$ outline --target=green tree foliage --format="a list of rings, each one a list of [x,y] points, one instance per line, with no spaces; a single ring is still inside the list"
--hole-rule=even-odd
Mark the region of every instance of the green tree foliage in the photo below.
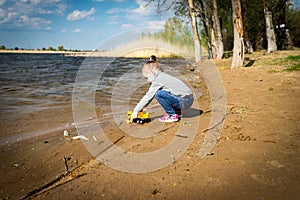
[[[181,46],[190,47],[188,48],[193,48],[193,37],[190,29],[189,26],[180,19],[176,17],[174,17],[169,19],[165,22],[164,29],[163,31],[157,32],[153,34],[148,33],[148,35],[144,33],[143,32],[142,37],[145,37],[159,39]]]
[[[5,50],[6,49],[5,45],[1,45],[0,48],[0,50]]]
[[[62,46],[58,46],[58,50],[60,51],[64,51],[65,50],[63,46],[61,45]]]
[[[217,1],[218,7],[218,11],[219,17],[222,33],[224,47],[224,51],[231,51],[233,48],[233,30],[232,15],[232,11],[231,0],[219,0]]]
[[[291,6],[287,8],[286,15],[287,28],[289,28],[290,32],[293,42],[294,46],[299,47],[300,47],[300,9],[292,6]]]
[[[242,7],[242,13],[243,21],[244,35],[246,39],[250,41],[252,45],[255,50],[260,50],[264,48],[266,48],[266,40],[265,42],[266,35],[265,30],[266,30],[265,26],[264,9],[263,1],[259,0],[243,0],[241,1]]]
[[[260,50],[266,47],[266,36],[265,29],[266,31],[264,13],[264,8],[267,7],[272,12],[273,18],[273,24],[275,29],[277,45],[279,49],[285,49],[284,43],[285,44],[287,39],[286,34],[286,29],[290,29],[291,36],[294,40],[294,45],[296,46],[295,38],[299,37],[297,34],[297,30],[299,35],[299,23],[300,18],[299,13],[297,17],[297,10],[292,9],[293,5],[293,0],[271,0],[273,1],[265,0],[241,0],[242,8],[243,25],[244,29],[245,38],[249,40],[252,44],[255,50]]]
[[[49,46],[47,50],[52,51],[56,51],[56,49],[51,46]]]

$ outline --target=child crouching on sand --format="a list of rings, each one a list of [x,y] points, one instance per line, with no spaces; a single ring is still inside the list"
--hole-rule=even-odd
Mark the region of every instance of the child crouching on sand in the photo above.
[[[131,119],[137,118],[137,113],[145,108],[152,100],[155,97],[159,103],[164,109],[167,113],[158,119],[162,122],[174,122],[178,121],[181,116],[181,111],[190,108],[193,103],[194,99],[192,92],[187,85],[177,78],[167,74],[162,70],[157,62],[153,61],[149,61],[142,67],[142,74],[148,81],[152,83],[148,91],[136,106],[133,111]]]

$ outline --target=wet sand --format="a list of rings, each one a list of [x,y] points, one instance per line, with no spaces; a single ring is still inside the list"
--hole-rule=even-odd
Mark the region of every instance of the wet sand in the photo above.
[[[135,174],[117,171],[110,168],[94,159],[89,153],[80,140],[66,140],[63,136],[63,130],[68,129],[71,135],[77,135],[76,130],[72,126],[72,111],[70,106],[64,109],[51,109],[29,115],[9,117],[1,123],[1,129],[6,131],[10,134],[50,131],[46,134],[12,144],[1,146],[0,198],[5,199],[19,199],[35,189],[41,189],[31,196],[35,199],[147,199],[255,199],[296,199],[300,196],[299,183],[299,171],[300,161],[299,143],[300,113],[299,106],[300,98],[299,71],[287,72],[283,70],[288,66],[272,63],[279,58],[284,58],[288,55],[299,55],[299,51],[277,52],[273,54],[266,55],[259,53],[249,56],[249,60],[255,60],[254,65],[248,68],[229,70],[230,59],[216,61],[224,82],[227,97],[226,118],[221,137],[210,155],[202,159],[198,158],[197,154],[202,144],[206,129],[208,128],[211,115],[210,97],[206,91],[202,98],[198,98],[200,109],[204,111],[200,116],[200,122],[197,135],[193,142],[180,159],[165,168],[149,173]],[[141,152],[164,144],[171,140],[179,124],[166,125],[166,129],[157,140],[143,142],[134,140],[126,135],[118,145],[129,148],[129,143],[132,151]],[[107,125],[107,129],[113,139],[122,134],[118,128]],[[64,156],[67,160],[70,172],[68,176],[62,176],[66,170],[63,160]],[[199,76],[197,67],[194,71],[187,71],[188,75],[195,79]],[[40,188],[49,182],[46,188]]]

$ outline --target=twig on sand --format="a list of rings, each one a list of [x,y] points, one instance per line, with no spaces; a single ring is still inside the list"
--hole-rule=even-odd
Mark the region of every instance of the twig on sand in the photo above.
[[[67,157],[65,155],[63,159],[66,169],[66,175],[70,174],[69,173],[68,165],[67,161]]]
[[[213,129],[217,126],[221,124],[225,119],[226,115],[224,115],[220,121],[214,125],[206,129],[205,129],[201,131],[205,132],[209,130]]]

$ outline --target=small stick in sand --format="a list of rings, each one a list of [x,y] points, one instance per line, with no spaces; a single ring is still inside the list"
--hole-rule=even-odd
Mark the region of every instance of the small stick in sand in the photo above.
[[[64,158],[63,158],[66,169],[66,175],[69,174],[69,170],[67,162],[67,157],[65,155]]]

